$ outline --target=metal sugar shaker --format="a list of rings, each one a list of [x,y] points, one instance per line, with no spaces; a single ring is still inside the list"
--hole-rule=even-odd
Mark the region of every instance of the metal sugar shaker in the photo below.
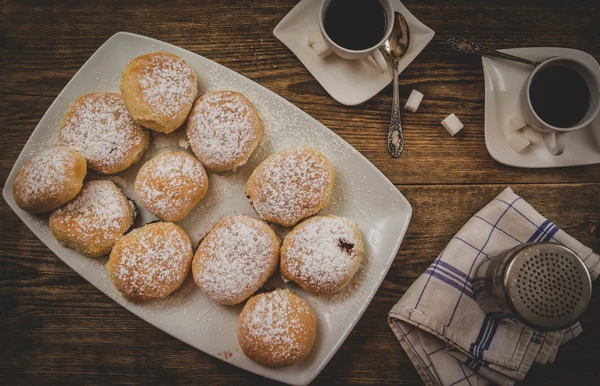
[[[591,295],[591,278],[587,269],[581,259],[571,249],[555,243],[544,242],[522,244],[485,261],[478,266],[475,276],[474,284],[477,300],[482,309],[487,312],[500,312],[528,326],[539,330],[552,331],[567,328],[580,318],[589,303]]]

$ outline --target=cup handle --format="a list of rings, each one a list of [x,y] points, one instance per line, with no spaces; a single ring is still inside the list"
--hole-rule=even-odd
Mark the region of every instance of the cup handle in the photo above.
[[[564,152],[566,144],[566,133],[561,133],[553,132],[551,133],[544,133],[543,140],[546,147],[551,154],[556,156],[560,155]]]
[[[387,62],[385,58],[382,53],[378,50],[376,50],[370,55],[366,58],[366,62],[373,68],[377,70],[381,73],[385,72],[387,70],[388,66]]]

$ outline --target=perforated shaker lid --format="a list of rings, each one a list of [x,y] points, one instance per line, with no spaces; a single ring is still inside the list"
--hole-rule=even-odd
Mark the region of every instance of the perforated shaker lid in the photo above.
[[[506,268],[503,284],[509,305],[517,315],[533,327],[545,330],[558,330],[568,327],[577,321],[588,305],[591,295],[591,279],[588,271],[581,259],[569,249],[561,245],[553,243],[534,243],[525,245],[516,253]]]

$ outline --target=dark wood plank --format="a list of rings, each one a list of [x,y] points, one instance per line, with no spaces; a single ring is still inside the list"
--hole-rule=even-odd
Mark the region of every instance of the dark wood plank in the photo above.
[[[401,76],[401,95],[405,98],[413,87],[426,95],[418,114],[404,113],[403,120],[408,144],[401,160],[391,160],[384,149],[391,97],[389,86],[367,103],[354,107],[343,106],[332,100],[288,49],[272,35],[272,30],[297,1],[147,1],[139,2],[6,0],[0,6],[0,185],[4,182],[23,145],[54,98],[92,53],[115,32],[125,30],[157,38],[193,51],[230,68],[283,96],[342,136],[368,158],[394,182],[414,206],[413,219],[397,259],[361,321],[314,384],[422,384],[419,377],[386,324],[386,313],[470,216],[508,185],[556,224],[598,252],[600,246],[600,165],[561,169],[529,170],[506,167],[493,160],[486,151],[483,133],[483,76],[479,59],[459,56],[448,49],[444,42],[451,35],[463,35],[501,48],[531,46],[561,46],[581,49],[600,59],[600,11],[596,0],[566,2],[537,0],[526,1],[406,0],[405,4],[418,18],[437,32],[435,39]],[[73,383],[160,383],[273,384],[189,347],[130,314],[91,286],[48,251],[2,202],[0,209],[0,369],[2,384]],[[561,349],[555,364],[532,370],[525,385],[595,384],[596,363],[600,360],[600,295],[596,286],[590,308],[583,317],[584,335]],[[453,111],[467,126],[456,138],[451,138],[438,123]]]

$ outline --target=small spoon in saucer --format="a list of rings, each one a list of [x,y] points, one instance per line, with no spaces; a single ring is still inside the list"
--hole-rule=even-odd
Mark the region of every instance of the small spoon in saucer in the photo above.
[[[398,64],[401,57],[407,52],[410,42],[410,33],[408,25],[402,14],[395,12],[393,29],[391,35],[381,48],[382,53],[392,62],[393,70],[393,96],[392,111],[388,137],[388,149],[393,157],[398,158],[402,153],[404,145],[404,138],[401,125],[400,114],[399,89],[399,77]]]
[[[462,37],[452,37],[446,42],[456,51],[467,54],[473,54],[481,56],[491,56],[501,58],[526,64],[536,67],[544,61],[534,61],[501,52],[486,46],[475,43]]]

